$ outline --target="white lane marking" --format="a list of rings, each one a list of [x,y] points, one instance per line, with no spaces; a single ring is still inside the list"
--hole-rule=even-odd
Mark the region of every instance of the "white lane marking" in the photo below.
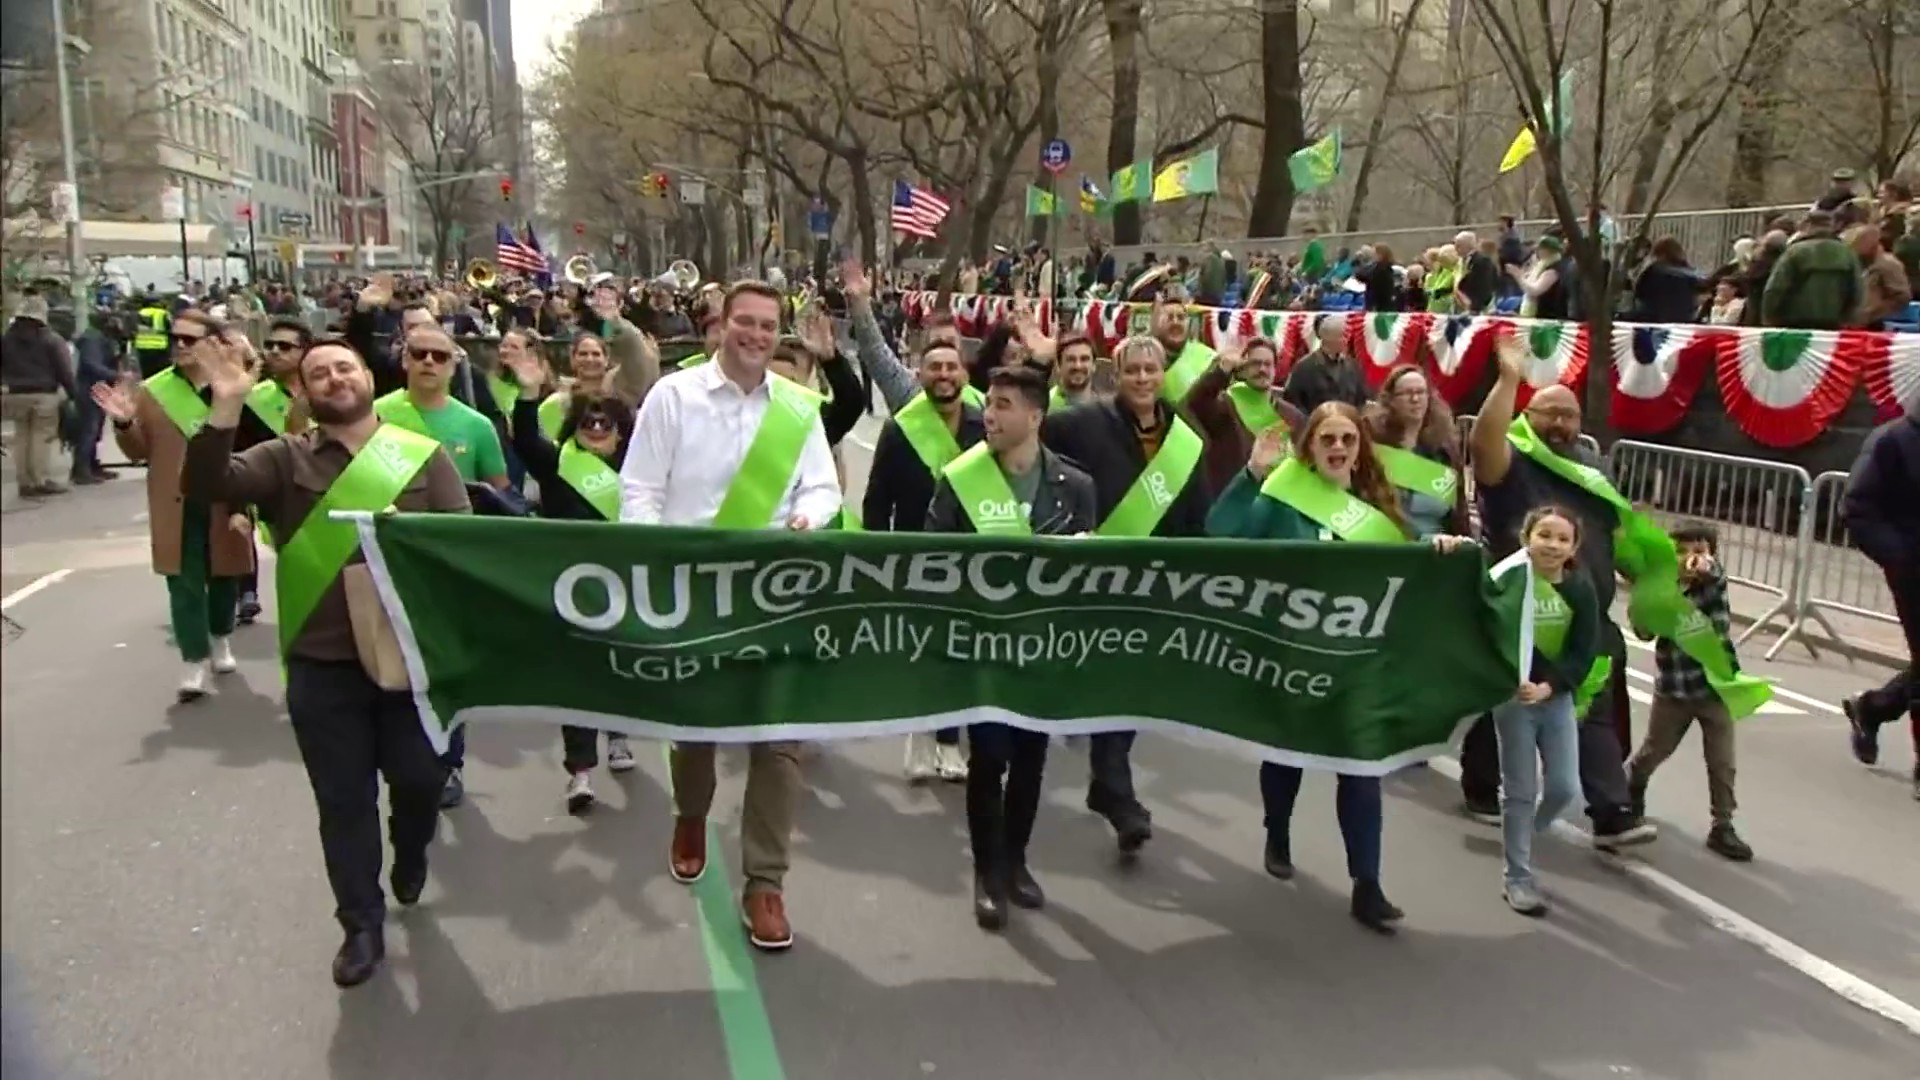
[[[1563,841],[1595,851],[1601,862],[1696,912],[1712,926],[1759,950],[1819,983],[1843,999],[1891,1021],[1915,1035],[1920,1035],[1920,1009],[1878,986],[1818,956],[1632,856],[1602,852],[1592,848],[1590,834],[1564,820],[1554,822],[1551,832]],[[1456,759],[1438,756],[1428,763],[1435,772],[1457,783],[1461,772]]]
[[[11,609],[14,605],[63,580],[72,573],[72,569],[60,569],[44,575],[0,600],[0,610]]]
[[[1765,703],[1759,708],[1755,715],[1806,715],[1803,710],[1776,700]],[[1652,695],[1635,687],[1630,686],[1628,692],[1631,699],[1644,705],[1652,705]],[[1627,673],[1629,677],[1650,684],[1656,681],[1654,676],[1641,670],[1629,667]],[[1775,682],[1774,687],[1776,695],[1807,701],[1816,705],[1825,704],[1805,698],[1784,689]]]
[[[1776,695],[1816,708],[1833,715],[1844,715],[1843,710],[1839,707],[1818,699],[1803,695],[1774,683],[1774,691]]]

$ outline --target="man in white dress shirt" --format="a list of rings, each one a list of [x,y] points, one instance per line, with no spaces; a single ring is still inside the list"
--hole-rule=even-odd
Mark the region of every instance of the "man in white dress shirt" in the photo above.
[[[656,382],[642,405],[622,470],[622,522],[702,527],[811,529],[831,524],[840,510],[842,497],[835,466],[819,417],[817,398],[767,372],[767,362],[779,334],[782,300],[778,291],[759,281],[742,281],[727,290],[721,309],[721,342],[713,362],[672,372]],[[743,914],[753,945],[768,950],[787,949],[793,940],[782,894],[793,818],[801,785],[798,742],[767,742],[752,745],[742,820]],[[707,816],[715,789],[715,746],[676,742],[670,759],[677,816],[670,849],[670,870],[676,880],[692,884],[705,872],[707,861]],[[764,423],[769,437],[757,441]]]

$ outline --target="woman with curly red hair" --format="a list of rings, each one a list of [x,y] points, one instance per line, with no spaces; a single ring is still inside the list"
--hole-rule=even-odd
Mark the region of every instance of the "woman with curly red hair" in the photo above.
[[[1208,535],[1229,538],[1318,542],[1406,543],[1417,534],[1402,508],[1399,492],[1377,454],[1369,427],[1359,410],[1342,402],[1327,402],[1314,409],[1300,433],[1299,452],[1290,457],[1284,431],[1272,427],[1257,441],[1247,466],[1220,497],[1208,519]],[[1368,928],[1387,935],[1405,914],[1385,897],[1380,882],[1383,811],[1379,778],[1342,774],[1337,779],[1336,807],[1353,885],[1350,914]],[[1293,876],[1289,823],[1302,778],[1300,767],[1264,761],[1260,775],[1267,836],[1263,862],[1268,873],[1285,881]],[[1444,533],[1430,538],[1444,552],[1467,541]]]

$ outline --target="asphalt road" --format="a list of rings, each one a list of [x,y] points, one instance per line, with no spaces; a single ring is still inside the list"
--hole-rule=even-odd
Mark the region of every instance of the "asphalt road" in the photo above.
[[[241,633],[242,670],[205,703],[175,706],[163,589],[148,571],[138,473],[45,503],[7,500],[0,518],[4,594],[47,581],[5,610],[24,629],[0,654],[0,829],[4,829],[0,931],[43,1053],[83,1076],[107,1078],[687,1078],[1223,1080],[1281,1077],[1557,1080],[1672,1078],[1911,1080],[1920,1073],[1920,1038],[1809,977],[1710,921],[1658,881],[1675,881],[1910,1007],[1920,1001],[1920,873],[1906,739],[1890,729],[1882,766],[1864,771],[1848,757],[1836,702],[1887,673],[1793,650],[1756,667],[1799,695],[1741,728],[1740,824],[1760,858],[1737,868],[1704,851],[1706,789],[1693,736],[1654,783],[1652,810],[1665,832],[1641,857],[1658,876],[1631,876],[1588,850],[1554,840],[1539,855],[1555,914],[1531,922],[1500,903],[1498,832],[1456,816],[1457,790],[1434,768],[1389,781],[1385,884],[1409,915],[1397,940],[1378,939],[1351,922],[1329,780],[1309,778],[1294,831],[1299,878],[1283,885],[1262,874],[1256,769],[1247,761],[1161,739],[1142,739],[1135,760],[1157,833],[1137,866],[1120,865],[1104,825],[1079,806],[1086,769],[1078,750],[1056,745],[1032,862],[1052,904],[993,937],[972,926],[960,789],[904,784],[899,739],[833,745],[811,762],[788,893],[799,942],[790,954],[738,962],[740,935],[720,879],[693,896],[664,872],[669,806],[658,752],[625,779],[596,776],[603,804],[586,820],[564,814],[558,732],[528,724],[477,730],[471,739],[468,804],[446,816],[424,905],[390,924],[388,972],[344,994],[326,976],[337,938],[317,848],[312,801],[282,712],[271,624]],[[727,753],[717,812],[725,863],[735,868],[742,754]]]

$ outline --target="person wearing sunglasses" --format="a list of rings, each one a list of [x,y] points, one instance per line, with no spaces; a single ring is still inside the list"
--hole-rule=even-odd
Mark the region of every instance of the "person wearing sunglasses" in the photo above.
[[[382,419],[434,440],[448,453],[465,483],[485,485],[499,492],[509,492],[510,484],[502,443],[495,425],[484,414],[451,396],[451,382],[458,357],[452,338],[436,325],[422,325],[406,333],[401,359],[408,385],[375,400],[374,411]],[[441,806],[450,810],[464,800],[465,728],[455,728],[443,763],[449,770]]]
[[[1208,535],[1233,539],[1384,543],[1408,543],[1417,531],[1405,514],[1398,490],[1378,457],[1369,429],[1358,408],[1343,401],[1325,401],[1311,412],[1299,435],[1299,454],[1290,457],[1287,430],[1275,424],[1258,436],[1247,464],[1215,504],[1207,520]],[[1337,776],[1336,807],[1352,889],[1350,912],[1355,920],[1378,933],[1391,936],[1405,913],[1386,898],[1381,886],[1383,806],[1380,778],[1343,774]],[[1302,768],[1268,761],[1260,766],[1260,786],[1265,817],[1264,868],[1275,879],[1290,880],[1295,874],[1290,838],[1291,817],[1303,778]],[[1455,535],[1436,535],[1427,541],[1445,553],[1471,541]]]
[[[229,639],[236,625],[240,589],[256,567],[250,531],[231,528],[231,520],[245,506],[191,501],[182,494],[181,472],[188,440],[206,423],[211,403],[208,369],[230,345],[221,340],[226,328],[201,310],[187,309],[176,314],[170,326],[170,365],[139,384],[96,384],[91,394],[112,423],[116,443],[131,461],[145,461],[152,567],[167,580],[171,631],[185,668],[176,693],[181,702],[198,700],[213,692],[212,676],[238,670]],[[278,437],[250,410],[241,417],[235,440],[252,446]]]
[[[539,517],[553,520],[618,521],[620,505],[620,482],[617,470],[633,433],[634,410],[623,398],[595,384],[580,384],[574,391],[542,401],[546,370],[539,356],[524,351],[502,352],[502,363],[521,390],[511,420],[513,450],[540,487]],[[588,813],[596,802],[590,773],[598,763],[598,731],[567,725],[562,728],[563,764],[568,776],[564,797],[568,813],[578,816]],[[607,765],[614,773],[631,771],[637,764],[625,736],[607,732]],[[565,402],[565,411],[550,438],[540,418],[555,398]]]

